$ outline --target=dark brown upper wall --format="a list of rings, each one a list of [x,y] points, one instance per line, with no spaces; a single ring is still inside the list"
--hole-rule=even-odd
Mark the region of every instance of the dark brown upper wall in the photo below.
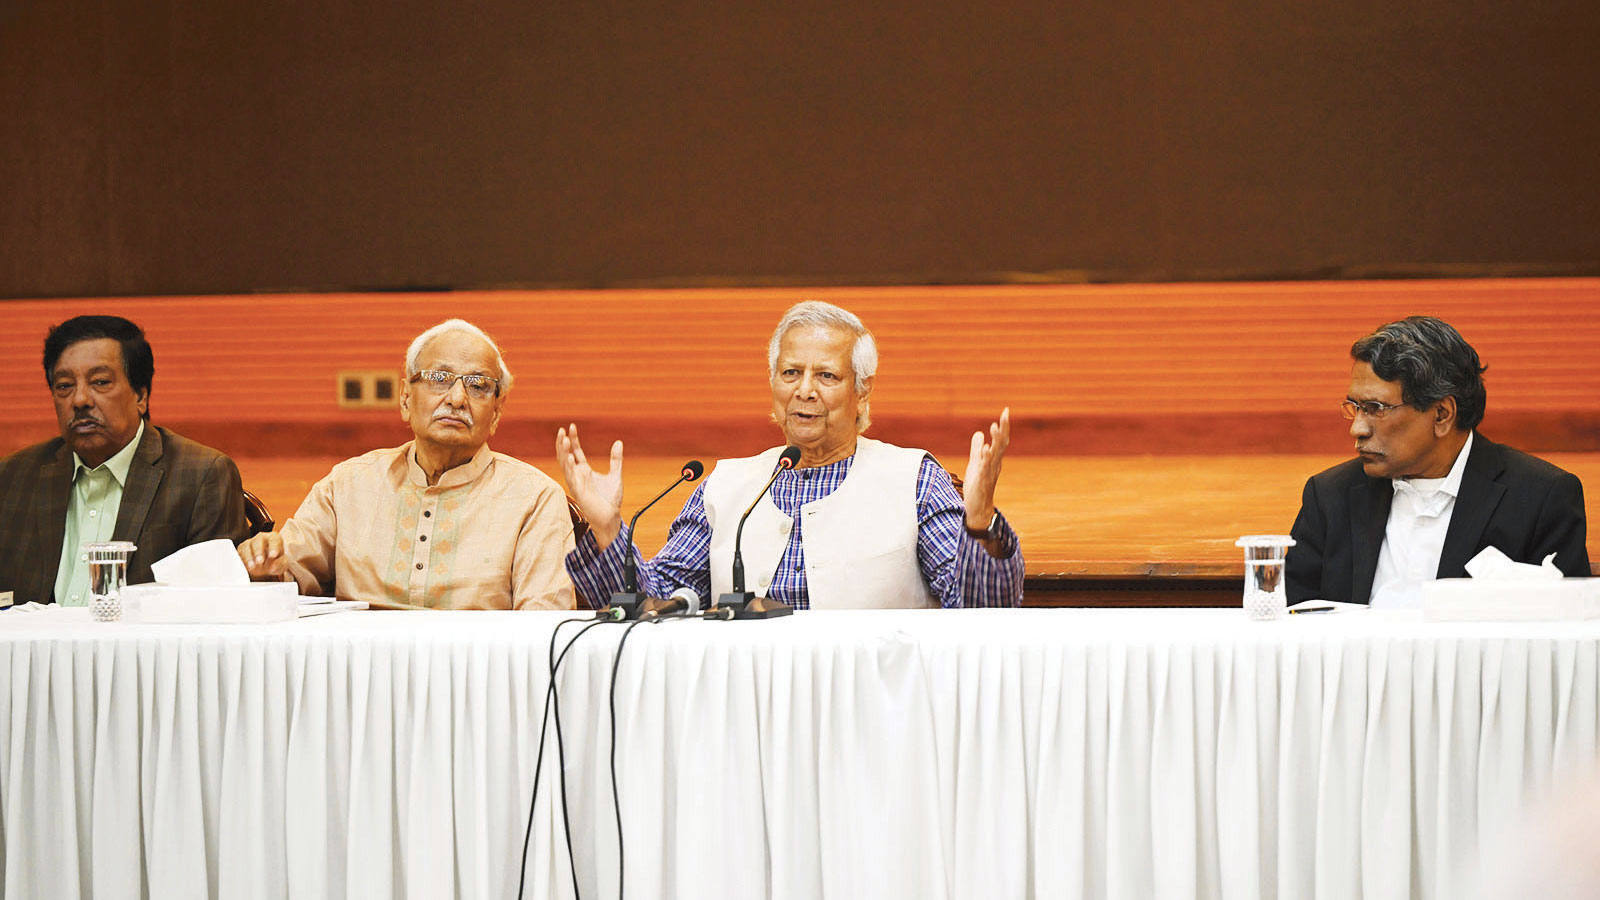
[[[289,0],[262,4],[116,0],[15,0],[0,7],[0,296],[173,294],[284,289],[1005,280],[1021,274],[1128,279],[1404,273],[1600,271],[1600,14],[1592,0],[1227,3],[1218,0],[971,4],[820,0],[773,4],[688,0],[668,4]]]

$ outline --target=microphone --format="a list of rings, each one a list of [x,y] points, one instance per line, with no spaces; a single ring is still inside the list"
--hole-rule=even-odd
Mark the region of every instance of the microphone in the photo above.
[[[698,480],[704,474],[704,465],[698,460],[690,460],[682,466],[679,478],[653,499],[638,510],[629,523],[623,563],[624,579],[623,590],[612,594],[607,606],[623,610],[626,618],[636,618],[641,606],[647,599],[644,593],[639,590],[636,559],[634,551],[633,530],[641,515],[681,484]]]
[[[685,612],[691,615],[700,612],[701,599],[697,592],[692,588],[685,586],[674,591],[669,598],[669,602],[680,601],[684,603]]]
[[[765,496],[780,473],[793,468],[800,461],[801,449],[789,445],[781,454],[771,476],[741,517],[736,532],[735,549],[732,567],[732,579],[731,592],[720,595],[715,606],[719,608],[726,606],[733,607],[735,618],[770,618],[794,613],[793,609],[786,604],[769,598],[757,598],[754,593],[745,589],[745,576],[741,546],[743,529],[746,521],[761,500]]]
[[[765,496],[780,473],[793,468],[799,461],[802,452],[797,447],[788,446],[780,456],[771,476],[757,496],[742,515],[737,528],[734,557],[732,569],[732,588],[735,593],[745,592],[744,576],[745,577],[741,550],[742,532],[746,521],[760,501]]]
[[[677,589],[667,599],[663,600],[653,598],[646,600],[639,618],[645,620],[664,617],[676,614],[692,616],[699,612],[700,604],[700,596],[693,588],[685,586]]]

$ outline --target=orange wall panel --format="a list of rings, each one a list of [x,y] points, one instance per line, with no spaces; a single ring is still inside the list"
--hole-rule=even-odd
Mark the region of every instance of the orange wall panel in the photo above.
[[[765,346],[771,327],[788,304],[813,296],[858,312],[877,335],[882,353],[873,411],[879,421],[963,422],[992,417],[1008,403],[1021,424],[1079,419],[1102,423],[1190,421],[1191,432],[1265,416],[1305,416],[1339,441],[1343,428],[1334,406],[1345,392],[1349,343],[1381,322],[1418,312],[1440,315],[1458,327],[1489,364],[1489,427],[1498,416],[1600,418],[1600,279],[1496,279],[1447,281],[497,292],[277,295],[15,301],[0,303],[0,371],[16,389],[0,394],[0,451],[8,451],[55,431],[39,357],[47,326],[85,311],[122,314],[144,325],[156,352],[153,416],[161,423],[200,426],[350,427],[397,443],[406,436],[394,410],[343,410],[335,400],[336,372],[351,369],[398,369],[413,335],[450,315],[471,319],[499,339],[518,382],[505,411],[505,429],[566,420],[636,423],[670,431],[676,423],[719,423],[766,430]]]

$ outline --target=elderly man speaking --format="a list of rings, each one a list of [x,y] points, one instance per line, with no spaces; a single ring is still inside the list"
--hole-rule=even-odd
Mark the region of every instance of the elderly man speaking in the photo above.
[[[930,454],[865,438],[877,355],[874,339],[856,315],[830,304],[808,300],[789,309],[775,328],[767,351],[774,418],[788,442],[802,451],[797,467],[781,473],[744,528],[742,552],[757,593],[802,609],[1016,606],[1021,600],[1024,570],[1017,535],[994,507],[994,492],[1009,439],[1009,410],[984,434],[973,434],[963,497]],[[734,536],[740,517],[774,471],[782,446],[751,458],[722,460],[689,499],[672,525],[665,547],[648,563],[639,562],[641,588],[660,598],[685,585],[705,597],[730,590]],[[623,582],[622,532],[621,441],[612,446],[608,473],[598,475],[587,461],[574,426],[557,431],[556,452],[570,493],[593,526],[566,560],[579,597],[599,608]]]
[[[535,467],[489,449],[486,442],[497,426],[513,380],[495,343],[475,325],[454,318],[425,331],[411,343],[405,361],[408,384],[401,398],[401,418],[411,426],[416,440],[396,448],[376,450],[339,464],[312,491],[280,533],[261,534],[240,545],[239,553],[254,579],[271,579],[291,573],[306,595],[330,594],[384,606],[470,609],[573,608],[572,587],[561,560],[573,546],[571,517],[561,487]]]

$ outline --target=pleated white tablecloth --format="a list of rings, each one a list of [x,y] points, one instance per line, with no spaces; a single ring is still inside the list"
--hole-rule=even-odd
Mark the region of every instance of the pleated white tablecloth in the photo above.
[[[617,682],[617,747],[629,898],[1454,898],[1477,879],[1477,851],[1527,804],[1594,768],[1600,712],[1600,623],[1432,624],[1369,612],[1251,624],[1238,610],[812,612],[764,623],[669,622],[638,627],[628,639]],[[347,613],[270,626],[94,625],[82,610],[0,614],[0,859],[5,898],[514,898],[547,673],[548,638],[561,613]],[[574,648],[559,678],[572,841],[583,897],[617,897],[618,861],[609,772],[608,692],[622,625],[593,629]],[[551,734],[526,872],[529,897],[572,896]]]

